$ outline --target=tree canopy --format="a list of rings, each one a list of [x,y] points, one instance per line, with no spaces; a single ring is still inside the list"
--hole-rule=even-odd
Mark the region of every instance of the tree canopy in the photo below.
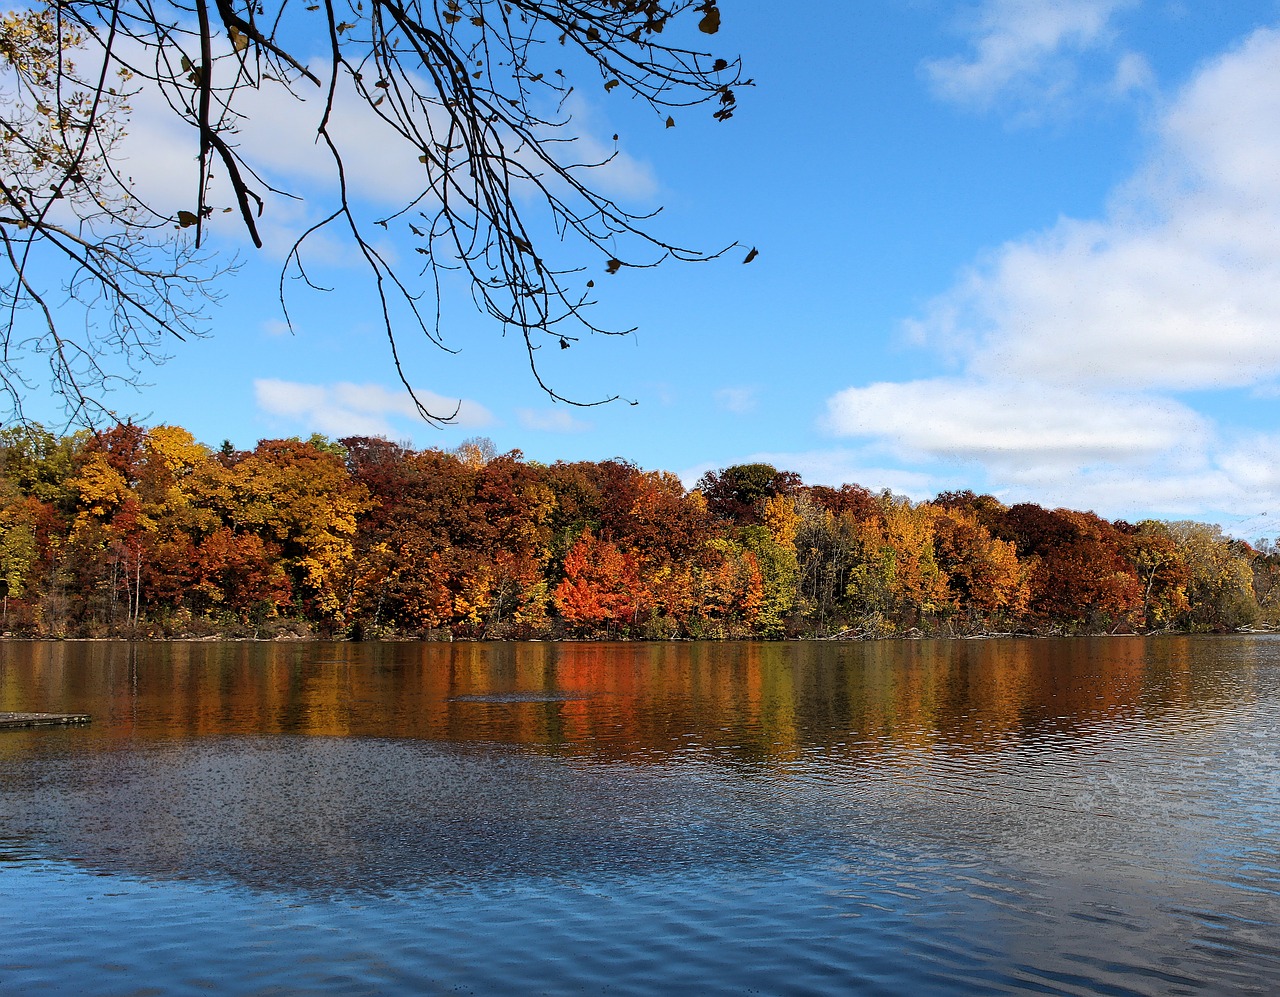
[[[412,449],[377,438],[264,440],[251,451],[206,448],[180,427],[123,425],[61,439],[33,425],[0,430],[0,633],[65,636],[307,633],[351,637],[757,638],[1000,633],[1056,634],[1227,630],[1256,623],[1280,625],[1275,547],[1253,548],[1204,523],[1107,521],[1093,514],[955,492],[921,503],[848,485],[839,489],[806,486],[796,474],[762,464],[716,470],[690,491],[675,476],[616,461],[540,464],[475,439],[452,451]]]
[[[314,155],[327,156],[334,182],[331,196],[285,254],[285,273],[316,289],[306,251],[320,232],[339,232],[354,248],[376,294],[395,370],[412,392],[396,343],[408,328],[440,344],[441,271],[461,271],[481,312],[521,336],[534,377],[551,396],[565,401],[540,375],[536,352],[544,345],[566,349],[585,334],[629,332],[597,325],[588,311],[596,296],[594,274],[718,256],[664,240],[647,214],[634,214],[601,191],[592,171],[617,156],[617,142],[597,155],[579,144],[570,98],[575,91],[635,97],[671,128],[680,109],[706,104],[717,121],[731,118],[743,80],[740,61],[703,50],[721,24],[715,0],[80,0],[52,0],[0,19],[0,130],[0,246],[3,250],[0,389],[14,415],[41,382],[63,396],[73,417],[93,415],[114,379],[130,380],[163,355],[167,338],[200,335],[229,261],[212,251],[211,230],[227,214],[261,249],[263,216],[287,191],[260,150],[241,140],[244,126],[270,101],[296,102],[314,114]],[[190,197],[176,210],[131,180],[120,156],[130,117],[140,104],[189,128],[197,151],[184,182]],[[413,193],[391,211],[374,212],[352,189],[346,164],[369,131],[351,127],[353,120],[378,127],[380,154],[409,163],[418,176]],[[412,240],[417,268],[398,265],[380,240],[385,231]],[[418,407],[429,420],[450,416]]]

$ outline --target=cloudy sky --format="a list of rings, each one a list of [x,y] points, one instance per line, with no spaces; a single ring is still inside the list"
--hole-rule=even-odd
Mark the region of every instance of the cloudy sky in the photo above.
[[[533,382],[521,343],[471,311],[463,288],[445,282],[447,354],[406,334],[401,357],[424,402],[457,411],[456,427],[423,425],[398,385],[365,279],[339,238],[312,247],[334,290],[329,295],[286,287],[295,331],[285,331],[276,294],[283,249],[312,217],[309,203],[273,202],[263,252],[246,251],[206,341],[180,346],[140,396],[118,395],[112,403],[149,421],[182,423],[211,445],[289,434],[380,434],[422,446],[451,446],[474,434],[538,460],[620,457],[694,478],[704,469],[764,458],[820,484],[853,481],[922,498],[956,487],[1133,518],[1149,515],[1210,519],[1250,536],[1267,536],[1280,513],[1280,3],[1274,0],[871,0],[796,8],[725,0],[716,54],[740,52],[757,86],[741,92],[738,114],[725,125],[685,112],[674,129],[611,93],[575,98],[586,145],[603,148],[616,130],[624,154],[600,181],[613,196],[640,210],[664,206],[654,225],[673,241],[714,248],[737,241],[760,252],[748,267],[738,249],[719,262],[599,274],[598,321],[636,334],[588,340],[544,358],[541,373],[562,394],[584,401],[618,393],[625,400],[593,409],[554,404]],[[304,194],[326,182],[299,110],[265,105],[246,134]],[[388,162],[373,132],[352,164],[352,179],[373,210],[413,188],[414,166]],[[162,125],[142,121],[132,138],[155,152],[138,158],[137,173],[160,184],[184,154]]]

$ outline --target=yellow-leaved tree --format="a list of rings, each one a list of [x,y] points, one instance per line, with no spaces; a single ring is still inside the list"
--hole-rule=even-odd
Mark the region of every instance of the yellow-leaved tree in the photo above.
[[[355,587],[354,540],[358,517],[371,507],[367,489],[352,479],[340,455],[314,442],[277,440],[261,442],[255,449],[227,467],[211,464],[208,468],[204,499],[233,533],[251,532],[279,552],[280,561],[290,578],[295,595],[304,600],[316,616],[336,624],[343,622],[347,603]]]
[[[853,604],[865,614],[875,629],[886,631],[908,628],[949,607],[948,579],[937,563],[934,546],[934,512],[930,505],[913,505],[909,500],[885,493],[878,500],[876,514],[860,521],[854,529],[858,547],[857,562],[849,573],[847,593]]]

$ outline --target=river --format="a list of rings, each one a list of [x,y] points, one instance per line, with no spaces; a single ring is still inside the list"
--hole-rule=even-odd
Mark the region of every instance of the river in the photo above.
[[[0,731],[0,993],[410,993],[811,994],[995,993],[1108,994],[1274,993],[1280,990],[1280,638],[1244,636],[874,643],[432,644],[13,642],[0,644],[0,711],[89,712],[90,727]]]

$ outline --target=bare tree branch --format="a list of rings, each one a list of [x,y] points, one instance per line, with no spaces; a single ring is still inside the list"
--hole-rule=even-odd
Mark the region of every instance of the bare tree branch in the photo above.
[[[321,290],[303,262],[309,242],[332,227],[350,242],[373,284],[395,373],[413,395],[399,345],[408,326],[442,348],[441,274],[455,271],[468,279],[476,308],[522,338],[534,379],[551,398],[579,405],[614,401],[568,399],[544,380],[537,360],[543,343],[564,349],[590,335],[625,335],[633,329],[605,329],[589,317],[596,294],[591,261],[607,273],[721,256],[668,242],[653,230],[656,211],[632,213],[603,193],[595,179],[619,152],[585,156],[573,152],[581,135],[566,110],[575,86],[598,86],[602,95],[630,94],[672,125],[674,110],[709,103],[716,120],[731,118],[743,80],[738,59],[717,58],[699,47],[720,28],[716,0],[242,0],[49,0],[45,8],[9,15],[0,32],[0,61],[15,89],[0,100],[0,227],[13,277],[1,289],[8,315],[0,388],[16,404],[25,383],[14,347],[47,354],[74,410],[83,411],[107,378],[104,360],[114,351],[132,371],[155,359],[165,337],[199,334],[218,268],[203,250],[216,198],[229,195],[247,235],[259,249],[267,194],[281,194],[238,130],[252,114],[254,93],[321,98],[315,136],[336,177],[332,198],[288,251],[279,291],[287,320],[284,277],[292,272],[307,288]],[[193,168],[194,199],[176,214],[132,190],[115,165],[130,93],[157,90],[172,114],[192,128],[199,149]],[[420,168],[421,188],[391,212],[374,217],[349,180],[351,142],[337,108],[350,101],[387,131],[386,154]],[[30,277],[36,253],[63,261],[67,298],[86,309],[86,332],[73,359],[56,327],[64,312]],[[411,239],[421,267],[416,276],[397,270],[370,234],[370,225]],[[45,317],[39,332],[16,333],[29,307]],[[453,417],[417,405],[423,417],[436,423]],[[77,59],[97,65],[86,81],[75,70]]]

